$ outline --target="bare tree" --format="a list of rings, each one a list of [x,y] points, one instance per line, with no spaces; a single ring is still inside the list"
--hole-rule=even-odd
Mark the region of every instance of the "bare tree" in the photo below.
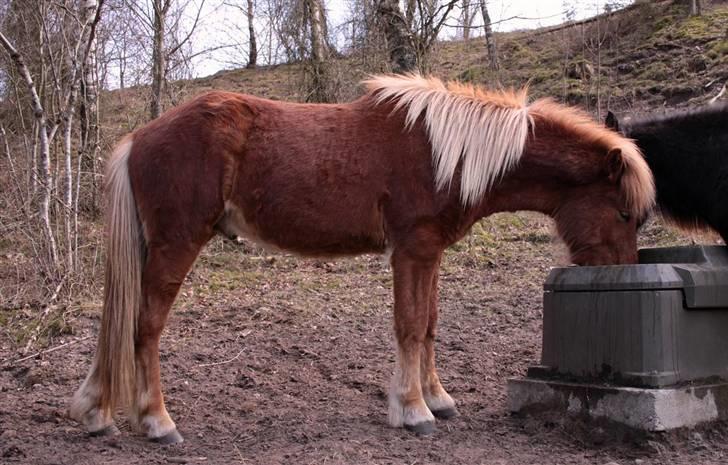
[[[196,15],[192,24],[188,31],[184,34],[180,25],[182,16],[191,8],[192,0],[151,0],[151,9],[144,8],[144,6],[133,0],[125,0],[128,7],[145,27],[151,40],[152,60],[149,114],[151,119],[157,118],[163,110],[163,97],[166,90],[169,73],[173,67],[185,66],[189,64],[189,56],[178,56],[185,50],[199,23],[201,13],[206,0],[200,0],[196,7]]]
[[[257,53],[258,55],[256,37],[254,25],[254,0],[247,0],[247,16],[249,36],[249,57],[248,61],[247,68],[255,68],[257,64]]]
[[[329,42],[327,18],[322,0],[268,0],[268,14],[273,12],[279,16],[280,20],[271,20],[270,24],[275,28],[275,39],[284,51],[287,62],[300,62],[302,66],[302,85],[303,97],[304,101],[323,102],[333,101],[335,97],[336,79],[331,74],[331,59],[335,52]]]
[[[99,126],[98,93],[97,41],[95,35],[86,39],[87,47],[85,62],[81,63],[82,68],[81,87],[81,98],[79,111],[80,123],[80,131],[79,164],[75,200],[75,228],[77,228],[80,193],[82,178],[86,177],[89,190],[89,208],[96,213],[98,192],[96,178],[96,159],[99,148],[100,131]],[[98,8],[98,2],[94,0],[85,0],[82,5],[81,18],[83,22],[88,23],[92,20]]]
[[[32,111],[37,121],[39,137],[39,154],[38,165],[40,173],[39,180],[43,187],[39,207],[38,213],[43,225],[48,246],[48,251],[52,265],[57,268],[59,261],[55,237],[50,218],[50,207],[52,191],[52,180],[50,168],[50,142],[57,126],[49,123],[46,111],[42,104],[34,81],[23,57],[4,35],[0,31],[0,43],[10,56],[24,80],[31,98]]]
[[[151,95],[150,104],[150,119],[155,119],[161,115],[162,107],[162,98],[163,86],[166,81],[166,66],[167,54],[164,48],[165,31],[167,14],[171,5],[171,0],[152,0],[153,12],[153,22],[152,30],[153,34],[152,49]]]
[[[691,0],[690,3],[690,14],[693,16],[700,16],[702,13],[702,9],[701,0]]]
[[[409,30],[413,29],[417,11],[418,0],[405,0],[405,4],[404,17],[406,25]]]
[[[311,82],[308,91],[307,101],[322,102],[326,102],[331,100],[331,96],[327,89],[329,76],[327,64],[329,57],[329,47],[327,37],[328,26],[324,9],[321,0],[303,0],[304,4],[304,18],[308,25],[310,36],[310,68]]]
[[[390,57],[391,66],[393,73],[403,73],[410,72],[416,69],[417,65],[417,57],[409,28],[407,22],[400,9],[398,0],[380,0],[378,6],[378,15],[383,25]]]
[[[388,70],[389,56],[383,25],[378,16],[377,11],[379,0],[346,0],[349,11],[348,21],[341,27],[345,28],[345,35],[349,34],[349,46],[348,55],[358,68],[373,72],[383,72]]]
[[[101,86],[107,85],[123,89],[131,85],[148,84],[151,77],[149,65],[150,61],[150,27],[145,19],[140,19],[140,12],[128,7],[128,0],[106,0],[105,7],[105,20],[99,26],[97,53],[97,59],[99,70],[99,75],[98,79]]]
[[[462,33],[462,39],[466,42],[468,42],[470,38],[472,24],[474,20],[474,16],[473,7],[474,4],[472,0],[462,0],[460,22]]]
[[[406,20],[400,20],[401,16],[397,2],[393,0],[383,0],[380,4],[380,11],[382,19],[385,23],[385,29],[390,46],[390,53],[398,55],[401,63],[406,63],[408,43],[412,43],[417,68],[422,72],[429,71],[430,64],[429,59],[433,48],[446,21],[455,7],[462,0],[414,0],[415,11]],[[395,62],[393,58],[393,68]]]
[[[487,6],[486,0],[480,0],[480,7],[484,25],[484,32],[488,53],[490,68],[494,70],[498,70],[499,66],[497,54],[497,45],[491,27],[491,21]]]
[[[314,62],[322,62],[327,58],[328,52],[328,45],[326,37],[327,23],[321,0],[304,0],[304,3],[309,23],[310,31],[311,55]]]
[[[70,273],[76,271],[78,242],[78,187],[79,168],[74,169],[72,143],[75,115],[78,110],[79,88],[86,72],[83,67],[88,64],[103,1],[86,0],[76,8],[74,4],[41,1],[31,9],[18,8],[14,11],[20,24],[32,17],[39,22],[37,49],[38,53],[29,55],[33,61],[31,65],[4,34],[0,32],[0,45],[5,49],[26,87],[34,122],[30,132],[23,121],[24,115],[19,106],[18,119],[26,134],[19,134],[21,139],[36,138],[38,150],[37,165],[38,174],[32,178],[39,183],[38,215],[44,232],[42,243],[46,253],[39,255],[39,259],[44,263],[47,277],[59,277],[63,271]],[[60,152],[55,152],[55,170],[52,170],[54,141],[61,127],[63,138]],[[32,43],[34,38],[23,36],[27,31],[21,28],[15,31],[19,39]],[[33,153],[30,169],[36,171],[35,142],[32,147]],[[3,127],[7,157],[11,159],[7,135]],[[60,258],[59,237],[65,253],[65,261]],[[20,93],[16,90],[18,101],[22,99]]]

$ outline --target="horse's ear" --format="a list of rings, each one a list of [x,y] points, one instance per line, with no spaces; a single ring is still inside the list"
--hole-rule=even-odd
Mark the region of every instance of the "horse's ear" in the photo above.
[[[609,110],[605,119],[605,125],[606,127],[614,130],[615,131],[619,131],[619,124],[616,116],[610,111]]]
[[[618,183],[624,173],[625,167],[625,163],[622,154],[622,150],[619,148],[612,148],[607,154],[606,159],[605,170],[611,183]]]

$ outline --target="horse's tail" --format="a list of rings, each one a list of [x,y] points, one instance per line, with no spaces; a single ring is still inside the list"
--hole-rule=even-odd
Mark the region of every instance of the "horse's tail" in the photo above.
[[[108,199],[107,228],[107,249],[103,309],[96,358],[99,379],[100,409],[113,412],[117,406],[131,407],[135,386],[135,342],[141,297],[142,270],[146,247],[129,176],[128,162],[132,146],[132,136],[127,136],[115,149],[109,161],[106,176],[106,190]]]

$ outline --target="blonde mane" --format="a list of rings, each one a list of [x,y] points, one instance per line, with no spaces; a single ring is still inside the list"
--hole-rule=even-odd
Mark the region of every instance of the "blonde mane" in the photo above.
[[[394,111],[407,107],[405,123],[409,130],[424,113],[424,123],[432,146],[436,188],[441,189],[450,186],[458,166],[462,161],[460,195],[463,205],[471,206],[479,202],[487,191],[510,170],[516,166],[523,153],[530,128],[534,128],[534,118],[539,116],[585,142],[604,148],[605,155],[611,149],[620,148],[625,168],[620,187],[633,214],[644,216],[655,204],[655,188],[651,172],[634,142],[594,122],[586,113],[557,103],[549,99],[541,99],[528,106],[526,88],[519,91],[489,91],[475,86],[453,82],[444,83],[436,78],[426,78],[416,74],[403,75],[386,75],[374,76],[363,83],[377,104],[387,101],[395,101]]]
[[[542,117],[552,125],[558,126],[565,131],[574,135],[585,143],[601,147],[606,152],[613,149],[619,149],[624,166],[624,172],[621,179],[621,188],[628,206],[633,214],[644,218],[655,205],[656,192],[652,172],[634,141],[619,134],[594,121],[588,114],[576,108],[564,106],[550,99],[540,99],[529,106],[530,113],[534,118]]]
[[[426,78],[413,74],[404,76],[375,76],[364,83],[370,92],[376,92],[376,103],[396,98],[395,110],[407,106],[406,126],[410,129],[422,113],[433,150],[436,186],[439,190],[450,186],[458,165],[462,161],[460,195],[462,203],[467,206],[475,205],[495,182],[519,162],[525,146],[531,121],[526,104],[526,92],[491,92],[468,85],[450,82],[446,84],[435,78]]]

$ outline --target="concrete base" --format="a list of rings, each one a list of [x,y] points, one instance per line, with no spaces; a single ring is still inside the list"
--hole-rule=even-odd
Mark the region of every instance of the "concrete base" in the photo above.
[[[663,431],[678,428],[694,426],[698,424],[728,418],[728,383],[707,384],[655,389],[608,386],[604,385],[575,383],[528,378],[508,379],[508,407],[511,412],[533,413],[540,412],[553,412],[596,419],[603,419],[616,422],[636,429],[650,431]]]

